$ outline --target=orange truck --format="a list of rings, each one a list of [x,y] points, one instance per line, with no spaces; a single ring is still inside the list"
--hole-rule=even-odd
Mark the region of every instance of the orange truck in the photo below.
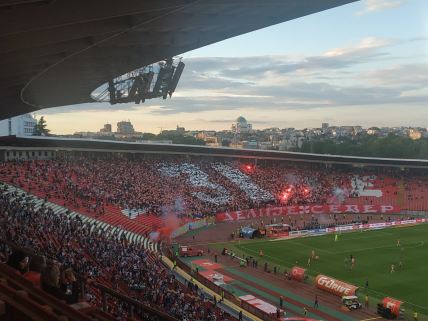
[[[179,255],[182,257],[203,256],[203,250],[193,248],[189,246],[180,246],[179,249]]]

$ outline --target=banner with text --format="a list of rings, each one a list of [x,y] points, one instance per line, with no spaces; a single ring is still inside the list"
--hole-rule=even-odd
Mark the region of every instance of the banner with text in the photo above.
[[[178,228],[172,232],[170,236],[171,238],[175,238],[184,234],[192,230],[198,229],[207,225],[207,221],[205,218],[197,221],[187,223]]]
[[[322,275],[318,275],[315,279],[315,283],[316,287],[323,290],[331,293],[340,297],[347,296],[351,296],[355,295],[355,294],[358,289],[358,287],[330,277],[328,276]]]
[[[235,211],[229,211],[216,214],[216,222],[244,220],[261,217],[268,217],[284,215],[316,214],[341,214],[345,213],[362,214],[385,214],[400,213],[400,207],[393,205],[345,205],[309,205],[277,207],[272,207]]]

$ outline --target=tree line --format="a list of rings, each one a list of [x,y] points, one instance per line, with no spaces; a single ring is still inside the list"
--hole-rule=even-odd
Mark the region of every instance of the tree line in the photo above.
[[[192,136],[181,135],[177,134],[163,134],[163,133],[156,135],[157,134],[148,133],[144,133],[143,136],[143,140],[168,140],[172,141],[173,144],[177,144],[198,145],[206,145],[206,143],[204,140],[196,138]]]
[[[404,137],[393,134],[389,134],[388,136],[382,137],[366,136],[360,139],[356,140],[345,138],[339,141],[339,142],[331,140],[317,140],[304,142],[302,146],[298,151],[302,152],[322,154],[330,154],[356,156],[376,157],[395,158],[401,158],[428,159],[428,139],[424,138],[417,140],[413,140],[407,137]]]

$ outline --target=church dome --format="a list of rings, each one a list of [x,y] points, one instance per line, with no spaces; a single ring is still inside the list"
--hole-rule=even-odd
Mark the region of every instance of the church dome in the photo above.
[[[240,116],[236,119],[236,121],[237,123],[242,124],[247,124],[247,121],[244,117]]]

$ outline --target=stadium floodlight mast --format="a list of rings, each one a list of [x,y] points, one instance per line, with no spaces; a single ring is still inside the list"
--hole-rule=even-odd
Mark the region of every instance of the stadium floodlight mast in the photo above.
[[[91,94],[91,98],[99,102],[108,102],[112,105],[119,103],[124,103],[135,102],[135,104],[144,103],[146,99],[161,98],[165,99],[169,96],[170,98],[175,91],[185,66],[181,57],[171,57],[157,63],[137,69],[110,80],[96,89]]]

